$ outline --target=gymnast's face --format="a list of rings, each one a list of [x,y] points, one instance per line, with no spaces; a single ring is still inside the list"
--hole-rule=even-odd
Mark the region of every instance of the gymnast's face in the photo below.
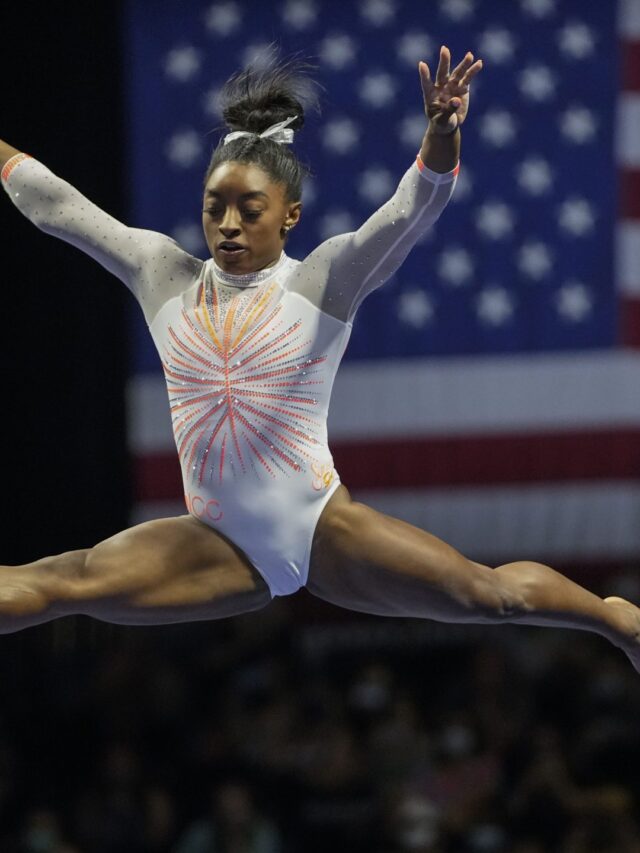
[[[293,227],[300,217],[301,202],[287,202],[284,184],[276,183],[257,165],[230,161],[221,164],[212,172],[205,187],[203,209],[203,226],[207,244],[212,256],[220,268],[229,273],[241,274],[258,271],[273,265],[279,260],[284,244],[287,227]]]

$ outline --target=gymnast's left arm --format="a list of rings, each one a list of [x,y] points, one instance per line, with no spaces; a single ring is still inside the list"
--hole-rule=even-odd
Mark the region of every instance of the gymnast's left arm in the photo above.
[[[460,128],[468,112],[470,82],[483,65],[468,52],[454,70],[450,72],[450,51],[442,46],[435,82],[431,77],[427,63],[419,63],[419,72],[428,126],[417,160],[406,172],[393,196],[356,231],[329,239],[308,256],[295,272],[290,288],[300,293],[323,311],[344,321],[350,321],[364,298],[393,275],[421,235],[436,222],[451,197],[459,167],[460,145]]]

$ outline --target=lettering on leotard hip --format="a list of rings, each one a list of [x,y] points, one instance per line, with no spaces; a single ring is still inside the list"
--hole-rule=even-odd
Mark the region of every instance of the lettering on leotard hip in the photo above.
[[[215,499],[209,499],[207,500],[199,495],[191,495],[185,492],[185,501],[188,512],[201,520],[211,522],[217,522],[221,520],[223,516],[223,512],[219,501]]]

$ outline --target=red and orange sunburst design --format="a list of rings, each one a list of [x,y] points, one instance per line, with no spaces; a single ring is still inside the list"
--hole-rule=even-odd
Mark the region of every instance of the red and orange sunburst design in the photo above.
[[[278,300],[279,288],[275,283],[253,292],[242,292],[223,305],[215,286],[200,285],[194,310],[182,310],[179,328],[169,327],[170,342],[164,348],[163,364],[169,392],[175,437],[183,469],[200,484],[206,477],[221,481],[226,471],[234,474],[263,471],[272,476],[299,471],[306,462],[314,459],[313,450],[319,445],[322,424],[313,415],[318,402],[313,390],[323,383],[319,368],[327,357],[313,354],[300,320],[286,323]]]

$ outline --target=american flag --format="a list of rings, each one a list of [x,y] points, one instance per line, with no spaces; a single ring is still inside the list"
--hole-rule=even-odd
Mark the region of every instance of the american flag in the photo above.
[[[207,257],[200,222],[201,179],[222,127],[218,97],[225,78],[249,62],[262,63],[276,45],[284,57],[295,53],[315,62],[324,93],[322,114],[309,116],[295,150],[313,169],[303,196],[304,215],[287,252],[300,259],[328,236],[354,229],[389,196],[418,149],[425,126],[416,62],[425,58],[434,72],[440,44],[449,45],[456,63],[469,49],[485,63],[472,87],[470,116],[463,130],[462,168],[453,201],[389,283],[364,303],[335,386],[328,433],[338,472],[355,497],[439,535],[473,558],[494,561],[528,557],[563,562],[631,559],[640,555],[640,360],[634,345],[640,344],[640,0],[592,3],[581,0],[432,0],[417,7],[411,0],[283,0],[279,2],[130,0],[126,16],[126,77],[129,89],[131,224],[168,233],[193,255]],[[132,318],[134,360],[129,390],[130,438],[136,473],[135,520],[185,512],[160,363],[138,311]]]

